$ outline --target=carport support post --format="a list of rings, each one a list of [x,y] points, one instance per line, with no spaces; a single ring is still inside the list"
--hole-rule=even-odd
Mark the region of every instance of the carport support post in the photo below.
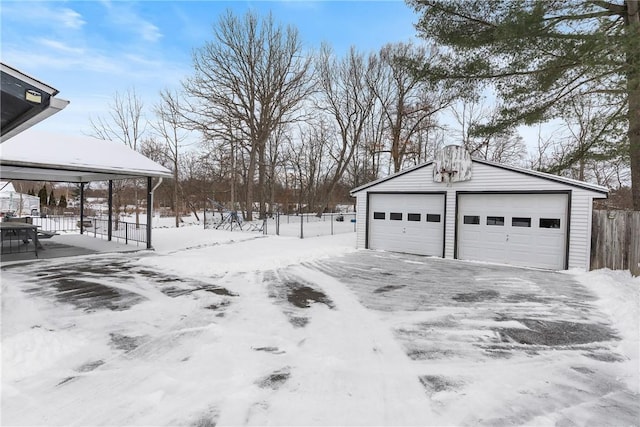
[[[113,181],[109,179],[108,184],[108,241],[112,241],[112,227],[113,205]]]
[[[152,191],[152,178],[147,176],[147,236],[147,249],[152,249],[151,241],[152,219],[152,212],[153,208],[152,204],[153,202]]]
[[[80,183],[80,234],[84,234],[84,183]]]

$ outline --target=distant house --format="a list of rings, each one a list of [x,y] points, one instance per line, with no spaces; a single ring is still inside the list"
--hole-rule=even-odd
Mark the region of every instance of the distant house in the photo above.
[[[12,183],[0,181],[0,216],[25,216],[32,215],[32,212],[39,211],[40,203],[40,198],[36,196],[33,196],[16,192]]]
[[[357,223],[357,247],[458,259],[483,261],[558,270],[576,268],[588,271],[590,260],[592,207],[594,199],[607,197],[608,189],[600,186],[535,171],[468,158],[464,177],[460,177],[460,165],[453,161],[447,168],[437,161],[425,163],[353,189],[350,193],[356,197]]]

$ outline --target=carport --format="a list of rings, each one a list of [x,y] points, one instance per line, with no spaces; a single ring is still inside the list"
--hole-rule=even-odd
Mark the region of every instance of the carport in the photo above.
[[[152,178],[159,178],[156,188],[164,177],[172,177],[172,172],[123,144],[83,136],[59,135],[28,130],[33,126],[65,108],[70,102],[55,97],[60,91],[4,63],[0,63],[1,87],[1,133],[0,180],[10,181],[17,180],[63,182],[80,184],[80,233],[84,234],[84,185],[94,181],[108,181],[108,224],[107,239],[112,241],[112,231],[113,180],[146,178],[147,193],[146,247],[151,248],[151,224],[153,200]]]
[[[167,169],[130,148],[120,143],[81,136],[59,135],[29,130],[14,137],[2,144],[2,156],[0,160],[0,180],[18,180],[64,182],[80,184],[80,232],[84,234],[84,187],[88,182],[101,181],[108,181],[108,226],[107,237],[110,242],[112,237],[113,201],[113,180],[146,178],[147,221],[146,238],[147,248],[151,249],[151,226],[153,199],[153,178],[159,178],[156,188],[164,177],[172,177],[172,173]]]

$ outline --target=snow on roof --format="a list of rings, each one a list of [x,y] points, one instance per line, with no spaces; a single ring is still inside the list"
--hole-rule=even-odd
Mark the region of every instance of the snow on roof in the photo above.
[[[172,177],[171,171],[121,143],[84,136],[55,134],[29,130],[14,137],[0,145],[0,178],[7,180],[14,179],[71,182],[88,182],[140,177]]]

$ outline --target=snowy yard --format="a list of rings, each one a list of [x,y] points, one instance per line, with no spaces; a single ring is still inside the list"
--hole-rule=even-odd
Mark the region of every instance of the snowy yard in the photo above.
[[[623,272],[560,273],[354,249],[355,233],[303,239],[185,227],[154,230],[154,252],[110,253],[2,265],[2,425],[190,425],[195,426],[244,425],[640,425],[639,313],[640,279]]]

